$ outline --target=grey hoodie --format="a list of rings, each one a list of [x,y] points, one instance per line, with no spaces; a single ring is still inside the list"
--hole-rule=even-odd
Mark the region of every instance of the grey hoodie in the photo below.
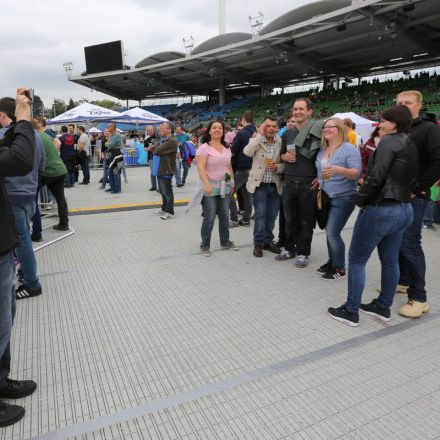
[[[31,172],[23,176],[5,177],[4,180],[4,186],[11,204],[16,205],[22,204],[34,201],[35,199],[38,186],[39,176],[45,168],[45,154],[43,145],[37,132],[34,130],[36,148],[33,163],[33,168]],[[0,139],[3,139],[4,136],[9,127],[0,128]]]

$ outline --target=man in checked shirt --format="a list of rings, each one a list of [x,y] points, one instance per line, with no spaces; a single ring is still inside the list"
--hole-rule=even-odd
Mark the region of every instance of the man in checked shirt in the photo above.
[[[281,147],[281,140],[277,134],[278,130],[276,119],[268,117],[262,122],[255,137],[251,138],[247,146],[244,148],[243,153],[248,156],[253,158],[252,165],[246,187],[249,192],[253,194],[253,201],[255,213],[255,221],[253,234],[254,242],[254,247],[253,256],[258,257],[263,257],[263,250],[268,250],[274,253],[280,254],[280,249],[273,244],[274,235],[273,232],[275,221],[279,212],[282,189],[282,174],[284,170],[284,164],[281,163],[280,155]]]

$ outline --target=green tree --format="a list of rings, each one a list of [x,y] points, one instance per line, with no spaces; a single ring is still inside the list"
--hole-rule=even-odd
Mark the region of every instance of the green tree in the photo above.
[[[33,108],[33,116],[36,117],[44,116],[44,106],[43,102],[39,96],[35,95],[34,97]]]
[[[104,100],[99,100],[91,101],[91,104],[97,105],[105,108],[110,109],[120,108],[120,106],[118,103],[108,99],[102,99]]]
[[[53,117],[57,116],[63,113],[67,110],[66,105],[66,103],[62,100],[58,99],[54,99],[54,101],[52,105],[53,113]]]
[[[71,97],[67,106],[67,110],[70,110],[74,108],[78,105],[77,101],[76,103]]]

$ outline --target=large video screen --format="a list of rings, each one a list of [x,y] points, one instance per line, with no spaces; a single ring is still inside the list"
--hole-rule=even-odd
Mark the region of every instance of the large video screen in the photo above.
[[[123,53],[122,40],[117,41],[85,47],[84,47],[86,66],[87,74],[91,74],[117,70],[123,70]]]

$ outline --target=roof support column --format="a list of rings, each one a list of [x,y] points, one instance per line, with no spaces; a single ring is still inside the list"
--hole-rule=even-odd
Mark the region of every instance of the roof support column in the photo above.
[[[223,105],[225,104],[226,90],[223,79],[220,79],[219,82],[219,101],[218,99],[219,105]]]

